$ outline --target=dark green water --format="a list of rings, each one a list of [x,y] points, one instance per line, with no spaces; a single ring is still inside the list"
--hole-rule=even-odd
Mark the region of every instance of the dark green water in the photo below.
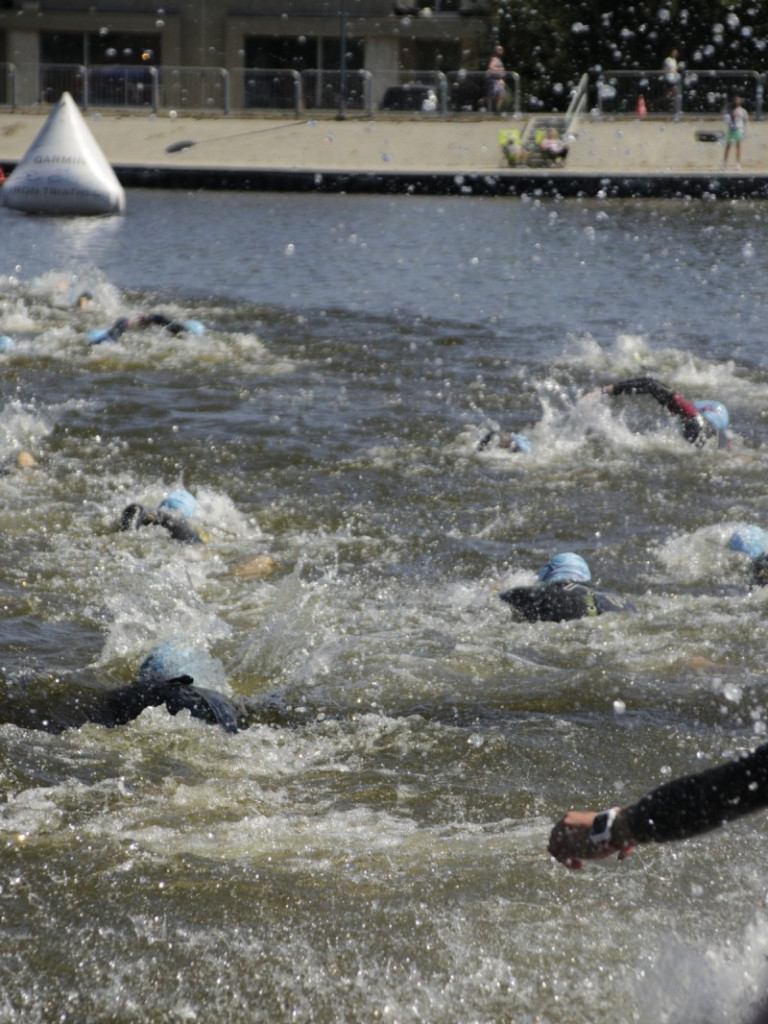
[[[16,343],[2,359],[0,518],[0,689],[7,704],[129,682],[150,646],[175,634],[194,639],[222,659],[236,694],[278,696],[304,725],[253,728],[236,736],[156,708],[121,730],[92,726],[56,736],[0,725],[1,1021],[69,1021],[394,1022],[554,1024],[604,1020],[606,1004],[623,1007],[617,1021],[726,1022],[749,1020],[749,1004],[763,987],[768,933],[764,815],[676,847],[644,848],[631,859],[571,875],[546,855],[548,829],[568,806],[609,806],[762,741],[765,731],[765,592],[750,592],[744,563],[726,545],[734,524],[765,521],[765,349],[766,209],[760,205],[439,200],[133,192],[125,218],[95,221],[22,217],[0,209],[0,331]],[[631,598],[639,614],[563,624],[514,624],[497,590],[531,578],[554,551],[579,550],[601,582]],[[578,400],[598,385],[647,369],[694,398],[719,398],[728,405],[737,437],[733,452],[693,451],[650,401]],[[131,500],[153,505],[180,483],[196,493],[208,544],[182,548],[160,530],[116,534],[118,515]],[[128,332],[119,345],[90,348],[85,332],[150,308],[204,322],[207,333],[176,340],[157,332]],[[496,424],[527,434],[534,448],[529,456],[474,451],[485,426]],[[242,579],[227,570],[260,553],[274,556],[279,570],[268,579]],[[75,315],[71,303],[84,287],[94,294],[92,309]],[[34,453],[37,469],[13,470],[19,449]]]

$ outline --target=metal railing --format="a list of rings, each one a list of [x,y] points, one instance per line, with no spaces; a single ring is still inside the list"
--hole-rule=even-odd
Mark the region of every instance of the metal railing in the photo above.
[[[162,67],[157,70],[157,107],[179,111],[220,111],[228,114],[231,109],[230,86],[230,75],[224,68],[198,67]]]
[[[291,69],[238,68],[230,72],[231,100],[234,108],[246,110],[266,109],[278,111],[291,110],[298,118],[302,111],[302,88],[301,77],[298,71]]]
[[[369,117],[372,113],[372,75],[367,71],[346,69],[343,73],[339,70],[327,70],[309,69],[301,72],[300,76],[301,92],[301,104],[305,110],[334,110],[342,114],[349,110],[364,111]]]
[[[94,106],[191,112],[274,111],[289,110],[299,117],[306,111],[335,111],[342,116],[348,111],[371,117],[375,109],[447,115],[488,112],[488,79],[486,71],[425,71],[381,70],[374,75],[365,70],[302,70],[262,68],[160,67],[140,65],[16,64],[0,61],[0,108],[12,108],[54,105],[66,90],[83,109]],[[595,98],[594,115],[635,115],[641,94],[648,116],[719,115],[734,92],[739,90],[752,117],[762,118],[766,74],[754,71],[686,70],[671,76],[659,70],[605,71],[597,76],[583,75],[571,95],[568,112],[545,115],[532,112],[531,117],[565,118],[567,125],[585,110],[589,93]],[[518,72],[508,72],[505,77],[507,92],[503,113],[516,118],[521,116],[521,81]]]
[[[463,69],[446,73],[449,93],[449,110],[459,113],[488,111],[489,102],[488,95],[488,72],[470,72]],[[515,117],[521,117],[521,100],[520,75],[515,72],[507,72],[504,78],[506,90],[505,111]]]
[[[641,95],[647,115],[660,114],[678,119],[687,114],[720,114],[734,93],[740,93],[751,113],[758,120],[762,117],[765,75],[752,70],[725,71],[721,70],[686,70],[676,74],[669,74],[659,70],[608,70],[601,73],[596,82],[597,113],[602,116],[608,113],[631,114],[637,111]]]

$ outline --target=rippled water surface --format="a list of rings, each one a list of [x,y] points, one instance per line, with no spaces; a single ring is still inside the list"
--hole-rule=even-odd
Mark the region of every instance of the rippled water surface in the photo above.
[[[767,360],[765,350],[768,209],[763,204],[502,200],[131,192],[122,219],[42,219],[0,210],[0,332],[14,341],[2,359],[0,515],[0,694],[7,709],[130,681],[150,646],[173,635],[192,639],[223,660],[234,693],[275,698],[288,710],[284,727],[257,725],[237,735],[155,708],[120,730],[91,725],[58,736],[21,729],[1,713],[0,1021],[287,1022],[571,1023],[606,1019],[647,1022],[741,1022],[764,987],[768,941],[766,820],[763,814],[682,845],[643,848],[629,859],[570,874],[545,853],[549,827],[568,806],[609,807],[764,740],[767,591],[750,591],[745,565],[726,545],[735,524],[765,522]],[[579,550],[601,582],[631,598],[639,614],[560,624],[513,623],[498,589],[529,580],[553,552]],[[731,453],[691,449],[650,399],[584,398],[601,383],[649,371],[692,397],[726,402],[737,437]],[[162,530],[116,533],[120,511],[134,500],[151,506],[181,483],[197,495],[206,545],[178,546]],[[150,309],[206,324],[203,336],[130,331],[116,345],[89,346],[86,332]],[[475,451],[489,425],[526,433],[533,452]],[[262,553],[278,562],[273,576],[252,579],[231,570]],[[15,469],[19,450],[33,453],[37,468]],[[72,308],[83,289],[94,295],[89,310]]]

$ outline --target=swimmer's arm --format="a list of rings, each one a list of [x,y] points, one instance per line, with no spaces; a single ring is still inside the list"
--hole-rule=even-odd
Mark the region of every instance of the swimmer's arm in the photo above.
[[[604,859],[617,853],[622,860],[640,843],[680,840],[715,829],[726,822],[768,806],[768,745],[744,757],[698,774],[674,780],[663,785],[633,804],[616,810],[610,828],[610,839],[595,843],[590,834],[597,812],[571,810],[557,822],[550,835],[549,852],[559,861],[569,868],[580,869],[585,860]]]
[[[695,405],[667,385],[651,377],[639,377],[617,382],[606,386],[602,388],[602,393],[611,395],[636,394],[647,394],[653,398],[670,412],[684,419],[694,418],[699,415]]]
[[[768,746],[764,746],[743,757],[697,774],[674,780],[661,786],[626,810],[626,818],[631,834],[637,842],[664,842],[683,839],[712,830],[731,820],[764,808],[768,805]]]
[[[163,314],[156,313],[143,315],[139,319],[139,323],[141,327],[148,327],[153,326],[165,328],[171,334],[176,335],[184,332],[188,329],[185,324],[175,321]]]
[[[654,378],[645,376],[623,380],[602,387],[602,393],[614,396],[628,394],[647,394],[654,398],[660,404],[666,406],[675,393],[673,389]]]

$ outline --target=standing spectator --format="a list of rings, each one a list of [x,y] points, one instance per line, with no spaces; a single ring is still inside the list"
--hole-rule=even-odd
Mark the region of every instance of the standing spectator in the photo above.
[[[662,67],[666,90],[665,94],[667,103],[671,111],[675,114],[679,112],[678,108],[679,100],[679,67],[678,58],[679,54],[677,48],[672,48],[669,55],[664,59]]]
[[[735,95],[731,104],[727,109],[725,114],[726,128],[726,143],[723,158],[722,167],[725,171],[731,146],[733,144],[735,148],[736,163],[734,167],[737,171],[741,170],[741,151],[742,141],[745,137],[749,118],[746,110],[742,105],[741,95]]]
[[[502,113],[505,96],[505,80],[506,70],[503,61],[504,51],[502,45],[496,45],[487,67],[488,92],[487,97],[487,110],[497,113]]]

